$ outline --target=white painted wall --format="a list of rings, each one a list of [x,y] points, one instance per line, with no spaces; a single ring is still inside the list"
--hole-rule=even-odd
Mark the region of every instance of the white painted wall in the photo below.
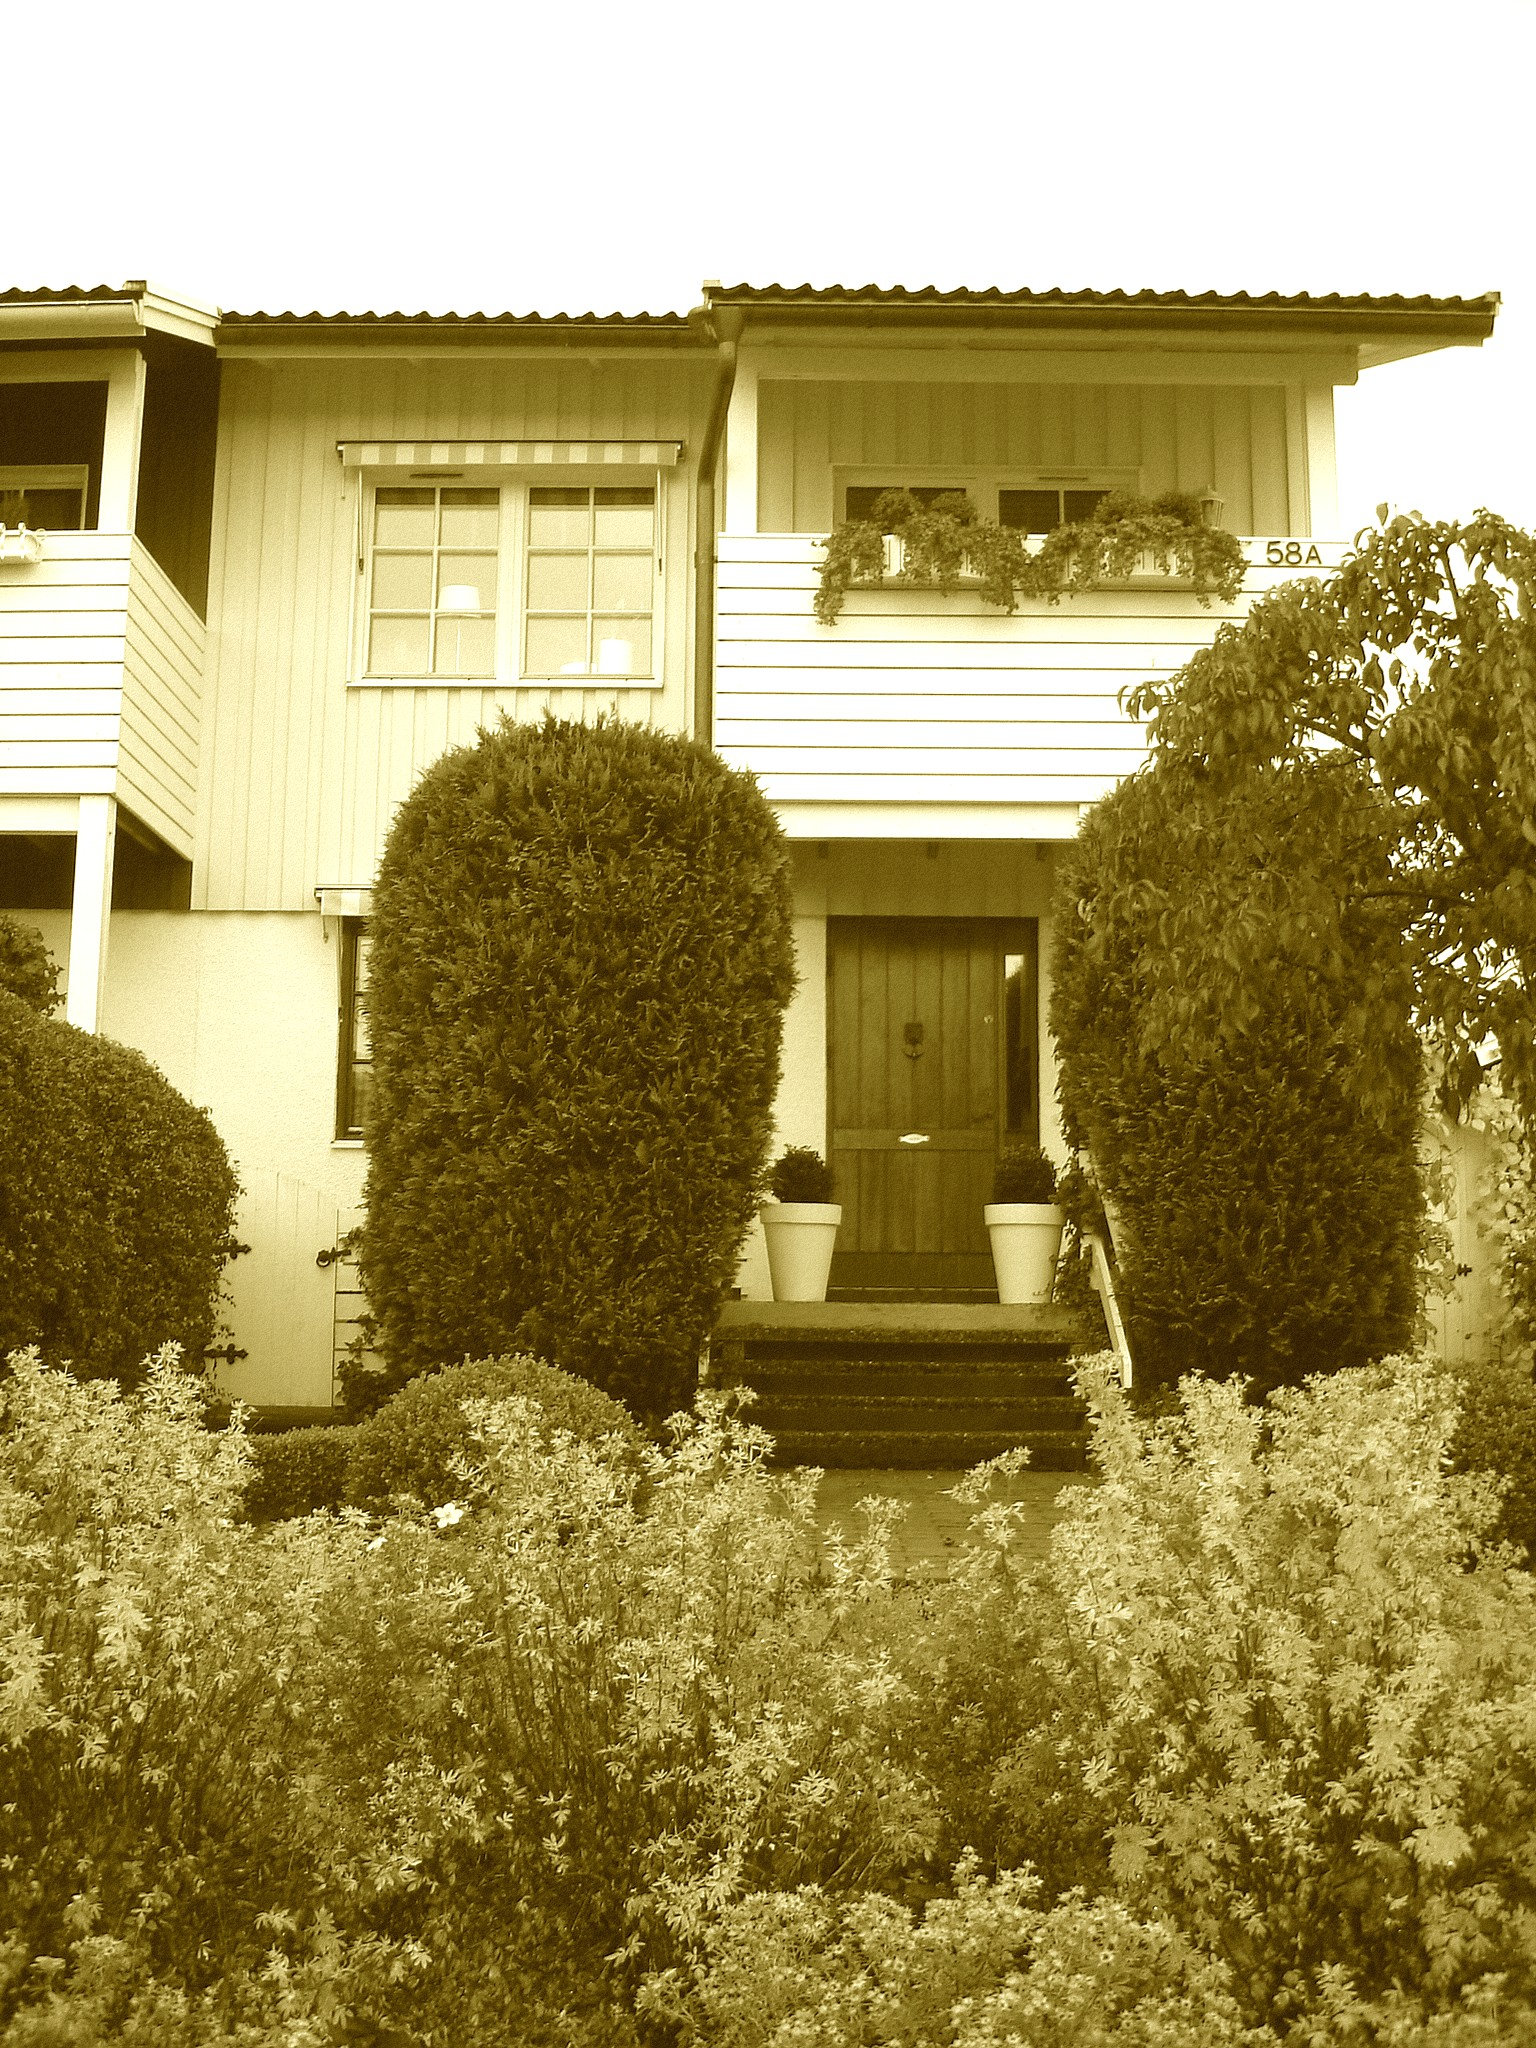
[[[220,1371],[220,1384],[243,1399],[277,1405],[331,1404],[334,1274],[315,1265],[315,1254],[334,1243],[339,1223],[351,1220],[361,1196],[365,1160],[360,1146],[333,1142],[339,985],[336,925],[313,914],[198,914],[120,911],[113,914],[102,1032],[145,1053],[180,1092],[209,1112],[230,1152],[244,1189],[238,1230],[253,1249],[229,1268],[232,1338],[250,1357]],[[40,929],[63,970],[68,960],[70,915],[61,912],[17,914]]]

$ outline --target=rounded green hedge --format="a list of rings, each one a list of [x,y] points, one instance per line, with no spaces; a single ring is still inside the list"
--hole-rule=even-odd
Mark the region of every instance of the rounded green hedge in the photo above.
[[[1529,1355],[1446,1367],[1457,1386],[1461,1409],[1450,1447],[1455,1470],[1491,1473],[1504,1483],[1503,1509],[1497,1534],[1522,1548],[1530,1559],[1536,1560],[1536,1383],[1532,1376],[1532,1360]]]
[[[526,1356],[474,1360],[417,1378],[347,1435],[351,1441],[345,1495],[355,1505],[379,1509],[397,1495],[411,1494],[428,1506],[441,1505],[463,1491],[464,1483],[453,1462],[471,1443],[472,1427],[464,1408],[468,1401],[521,1397],[537,1403],[550,1430],[562,1430],[589,1442],[617,1435],[627,1446],[637,1449],[642,1439],[632,1419],[619,1404],[588,1383]]]
[[[1367,797],[1330,771],[1273,778],[1244,792],[1205,796],[1195,778],[1170,791],[1150,768],[1127,780],[1090,812],[1063,863],[1055,906],[1051,1018],[1061,1062],[1060,1092],[1069,1143],[1090,1150],[1098,1185],[1114,1209],[1119,1282],[1139,1379],[1168,1384],[1187,1371],[1250,1376],[1262,1389],[1393,1353],[1410,1343],[1424,1202],[1415,1145],[1420,1111],[1420,1057],[1399,933],[1379,909],[1387,879]],[[1313,947],[1290,947],[1288,880],[1313,864],[1339,880],[1331,972],[1317,972]]]
[[[137,1382],[145,1356],[174,1341],[193,1366],[215,1338],[222,1267],[233,1254],[237,1181],[223,1144],[209,1117],[182,1097],[146,1058],[128,1048],[41,1015],[14,996],[0,992],[0,1355],[35,1343],[49,1364],[70,1364],[77,1375]]]
[[[773,812],[752,781],[691,740],[619,722],[518,724],[508,721],[435,762],[397,813],[375,885],[370,1004],[375,1079],[360,1263],[384,1374],[350,1376],[349,1404],[358,1409],[448,1358],[527,1351],[594,1382],[643,1415],[663,1414],[691,1400],[700,1351],[729,1287],[760,1188],[778,1079],[782,1014],[794,984],[787,849]]]
[[[345,1503],[347,1474],[358,1430],[352,1426],[310,1426],[253,1436],[248,1443],[252,1471],[243,1500],[247,1520],[262,1523],[300,1518],[317,1511],[338,1509]]]

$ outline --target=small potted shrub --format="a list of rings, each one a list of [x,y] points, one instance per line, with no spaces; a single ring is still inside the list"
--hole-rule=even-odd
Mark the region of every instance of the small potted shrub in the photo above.
[[[1038,1304],[1050,1301],[1065,1217],[1064,1211],[1055,1205],[1056,1169],[1045,1153],[1035,1144],[1019,1143],[1004,1148],[995,1171],[992,1202],[984,1207],[984,1217],[990,1237],[1000,1303],[1009,1305]]]
[[[841,1207],[832,1201],[833,1181],[829,1167],[813,1147],[788,1147],[769,1173],[769,1186],[773,1199],[761,1205],[761,1212],[775,1301],[824,1301]]]

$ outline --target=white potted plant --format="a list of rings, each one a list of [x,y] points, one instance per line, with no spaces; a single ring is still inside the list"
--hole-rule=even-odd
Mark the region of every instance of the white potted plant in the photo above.
[[[984,1218],[989,1232],[1000,1303],[1005,1305],[1044,1304],[1050,1300],[1065,1217],[1064,1211],[1054,1203],[1056,1176],[1054,1165],[1037,1145],[1021,1143],[1007,1147],[1000,1156],[994,1177],[993,1202],[984,1206]]]
[[[765,1235],[774,1301],[825,1301],[837,1228],[843,1211],[831,1198],[833,1186],[830,1170],[818,1152],[808,1147],[789,1147],[772,1168],[768,1180],[773,1199],[761,1205],[760,1213]]]

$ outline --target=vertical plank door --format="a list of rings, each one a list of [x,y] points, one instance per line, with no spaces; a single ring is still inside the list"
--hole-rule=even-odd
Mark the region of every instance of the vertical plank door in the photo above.
[[[892,1298],[987,1298],[993,1291],[991,1256],[982,1216],[1000,1143],[1010,1136],[1038,1136],[1038,1044],[1036,926],[1032,920],[872,918],[828,919],[829,1157],[844,1212],[830,1284],[837,1295]]]

